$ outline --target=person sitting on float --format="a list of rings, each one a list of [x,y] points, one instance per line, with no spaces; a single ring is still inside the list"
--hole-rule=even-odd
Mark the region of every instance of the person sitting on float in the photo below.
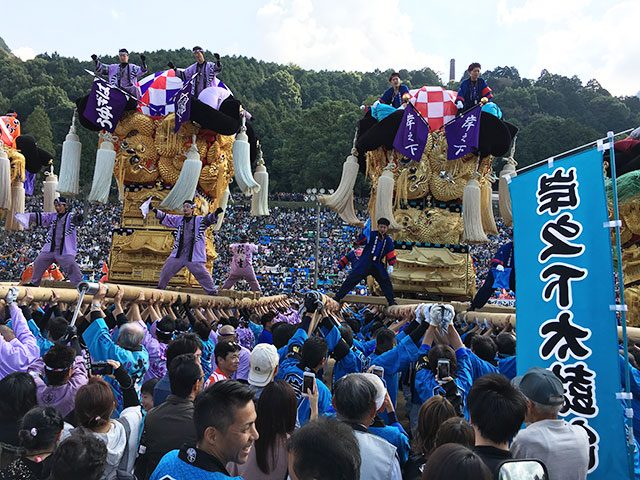
[[[214,53],[215,62],[205,62],[204,55],[204,51],[201,46],[196,46],[192,49],[196,62],[185,69],[178,68],[171,62],[168,63],[168,67],[174,70],[177,77],[185,82],[191,79],[194,75],[198,74],[192,92],[194,98],[198,98],[199,93],[206,88],[216,85],[216,77],[222,70],[222,66],[220,60],[220,54]]]
[[[401,83],[402,82],[399,73],[393,72],[389,78],[389,82],[392,86],[386,90],[380,98],[380,102],[389,105],[393,106],[395,108],[399,108],[403,103],[402,97],[405,93],[409,93],[409,90],[407,86]]]
[[[456,100],[456,105],[459,110],[465,111],[480,103],[482,98],[484,97],[491,101],[493,95],[491,90],[484,79],[480,75],[481,66],[479,62],[475,62],[470,64],[468,68],[469,78],[463,80],[460,86]]]

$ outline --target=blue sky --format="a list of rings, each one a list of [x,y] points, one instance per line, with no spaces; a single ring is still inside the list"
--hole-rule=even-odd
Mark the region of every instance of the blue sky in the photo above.
[[[537,78],[543,68],[562,75],[578,75],[584,83],[593,77],[615,95],[634,95],[640,90],[640,45],[635,34],[640,13],[640,0],[496,0],[451,2],[423,0],[246,0],[231,2],[209,0],[196,2],[155,0],[151,2],[70,0],[54,3],[41,0],[27,1],[9,4],[9,15],[3,17],[0,35],[22,59],[38,53],[56,51],[63,55],[86,59],[92,54],[115,54],[122,46],[134,51],[191,47],[196,44],[224,55],[243,55],[281,63],[295,63],[305,68],[356,71],[430,67],[448,77],[449,58],[456,58],[456,77],[460,77],[464,68],[473,61],[479,61],[485,70],[507,65],[514,66],[527,78]]]

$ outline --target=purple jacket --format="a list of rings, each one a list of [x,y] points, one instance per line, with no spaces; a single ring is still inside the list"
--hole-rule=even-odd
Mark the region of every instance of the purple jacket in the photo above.
[[[215,84],[217,74],[221,72],[222,68],[221,64],[213,62],[204,62],[203,71],[198,77],[194,83],[192,90],[192,94],[196,99],[201,91]],[[185,82],[191,79],[196,73],[198,69],[198,63],[195,63],[185,69],[176,69],[177,76]]]
[[[166,361],[166,350],[168,345],[157,340],[155,333],[157,320],[152,323],[151,329],[148,329],[146,323],[142,321],[137,322],[145,331],[145,335],[142,343],[149,355],[149,367],[143,379],[144,382],[153,378],[161,378],[165,376],[167,372]]]
[[[170,228],[176,228],[177,230],[173,249],[170,256],[175,258],[184,257],[185,253],[188,255],[188,261],[206,263],[206,253],[205,232],[208,227],[217,222],[217,216],[212,213],[205,216],[194,216],[194,221],[190,222],[189,226],[192,230],[190,238],[194,239],[193,240],[190,247],[190,251],[182,251],[186,248],[189,249],[189,245],[185,245],[185,233],[184,229],[186,221],[184,215],[171,215],[158,210],[155,215],[161,222],[161,224]]]
[[[123,69],[120,68],[121,64],[103,64],[99,61],[97,61],[95,71],[108,76],[108,80],[109,84],[116,86],[127,92],[136,98],[140,98],[139,90],[137,86],[137,78],[147,73],[146,64],[141,67],[134,64],[128,63],[126,65]]]
[[[37,389],[38,404],[41,406],[49,406],[57,408],[65,418],[74,408],[76,394],[80,387],[88,383],[88,377],[85,365],[85,358],[80,354],[75,360],[73,373],[67,383],[57,386],[50,386],[46,385],[41,376],[44,376],[45,365],[42,359],[38,359],[29,369],[30,372],[36,372],[40,375],[34,377]]]
[[[45,239],[45,243],[41,251],[44,252],[50,252],[63,255],[71,255],[75,256],[77,253],[77,245],[76,230],[79,224],[75,215],[68,211],[63,215],[64,219],[64,229],[61,244],[56,244],[53,252],[52,251],[52,243],[55,243],[58,224],[57,220],[58,214],[54,212],[48,213],[29,213],[29,222],[34,223],[38,226],[51,226]]]
[[[9,306],[15,338],[8,342],[0,334],[0,379],[14,372],[25,372],[29,366],[39,358],[40,350],[35,337],[29,328],[26,320],[20,308],[14,303]]]

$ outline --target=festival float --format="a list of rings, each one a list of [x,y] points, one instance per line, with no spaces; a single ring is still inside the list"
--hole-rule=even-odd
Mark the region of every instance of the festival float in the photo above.
[[[614,142],[614,153],[616,165],[616,176],[618,195],[619,218],[622,223],[621,230],[622,262],[627,310],[627,325],[635,327],[640,327],[640,128],[636,128],[627,138]],[[609,152],[605,152],[605,168],[607,195],[609,199],[613,198],[612,191],[610,156]],[[610,216],[613,221],[613,203],[610,199],[609,206]]]
[[[394,239],[398,262],[391,276],[395,294],[406,297],[452,300],[470,299],[475,293],[475,272],[468,244],[489,242],[485,234],[497,234],[492,205],[492,184],[497,180],[491,160],[507,154],[518,129],[498,117],[502,115],[494,104],[480,105],[456,120],[456,93],[438,86],[425,86],[405,93],[405,109],[373,104],[359,121],[351,154],[344,163],[341,181],[334,195],[319,197],[322,203],[336,212],[349,224],[362,226],[364,221],[356,216],[353,204],[353,188],[358,172],[363,169],[371,185],[368,213],[373,226],[381,216],[391,220],[390,230]],[[448,142],[447,128],[457,123],[466,132],[467,125],[479,135],[477,149],[451,148]],[[516,171],[513,149],[501,175]],[[501,204],[505,221],[510,226],[508,200],[503,199]],[[370,285],[375,293],[377,286]]]
[[[216,78],[213,85],[201,91],[197,99],[191,96],[192,82],[184,82],[170,69],[149,75],[138,82],[140,97],[136,103],[123,91],[96,76],[90,95],[78,100],[71,127],[63,146],[61,170],[57,191],[64,194],[77,195],[81,146],[75,130],[77,121],[87,129],[99,132],[99,143],[89,201],[104,203],[108,201],[113,175],[116,180],[123,210],[119,228],[114,228],[109,263],[109,281],[145,285],[157,285],[160,271],[174,244],[174,232],[166,228],[152,215],[145,215],[152,206],[169,213],[182,214],[182,201],[195,199],[197,215],[202,215],[226,207],[229,197],[229,186],[234,178],[243,194],[252,197],[252,215],[268,215],[268,175],[247,113],[225,84]],[[216,224],[206,230],[207,269],[211,270],[216,255],[212,231],[219,229],[223,220],[224,213]],[[198,282],[184,269],[169,282],[175,286],[196,286]],[[251,170],[251,162],[258,160],[255,180]]]

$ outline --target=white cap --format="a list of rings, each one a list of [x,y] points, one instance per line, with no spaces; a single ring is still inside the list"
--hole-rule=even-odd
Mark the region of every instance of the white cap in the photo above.
[[[279,362],[279,358],[277,350],[272,344],[260,343],[252,350],[250,357],[250,370],[248,378],[249,384],[258,387],[264,387],[270,382],[277,366]]]
[[[371,382],[372,382],[376,389],[376,411],[379,411],[383,405],[386,396],[387,390],[381,378],[375,374],[369,373],[364,373],[365,377]]]

